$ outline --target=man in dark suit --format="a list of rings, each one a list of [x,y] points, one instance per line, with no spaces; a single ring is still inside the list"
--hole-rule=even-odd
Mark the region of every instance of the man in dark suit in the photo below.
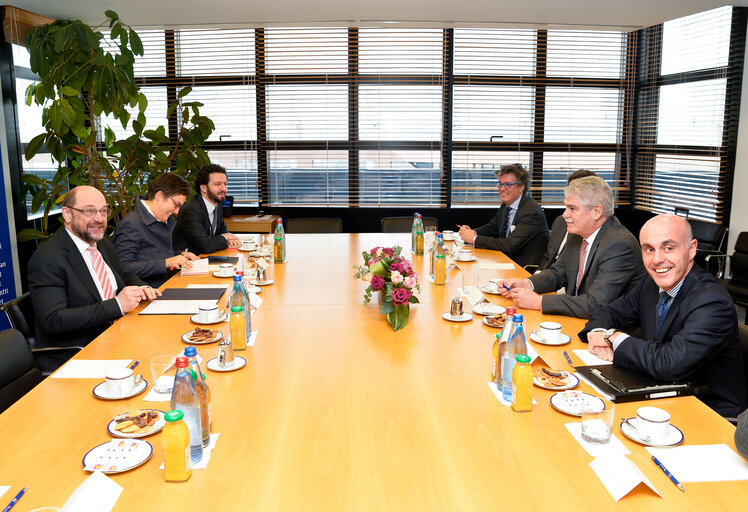
[[[524,192],[529,188],[530,176],[521,164],[504,165],[497,174],[499,193],[502,203],[496,215],[489,223],[474,230],[466,225],[460,226],[459,234],[466,243],[474,244],[475,248],[482,248],[501,251],[521,266],[540,263],[548,242],[548,227],[543,211],[534,199]]]
[[[566,246],[561,255],[551,267],[526,279],[510,278],[501,282],[510,289],[502,294],[512,298],[519,308],[540,310],[547,314],[559,314],[587,319],[594,310],[613,301],[638,284],[645,277],[640,248],[635,238],[613,215],[614,207],[612,190],[606,182],[597,176],[578,179],[569,184],[565,192],[566,209],[563,215],[569,234]],[[565,294],[540,295],[563,287],[567,288]]]
[[[134,274],[122,269],[112,243],[104,237],[107,221],[108,209],[105,198],[96,188],[81,185],[69,191],[65,196],[62,208],[64,227],[38,248],[29,261],[28,274],[31,296],[35,312],[37,347],[86,345],[116,320],[136,307],[142,300],[154,298],[160,293],[149,287]],[[42,354],[38,361],[43,370],[55,370],[65,360]]]
[[[644,264],[649,276],[624,296],[595,312],[579,335],[593,353],[617,366],[630,369],[662,381],[689,380],[694,386],[708,386],[708,391],[698,397],[723,416],[735,417],[748,406],[748,400],[735,307],[728,293],[720,283],[694,263],[697,245],[687,220],[673,215],[660,215],[648,221],[641,230],[640,237]],[[641,327],[641,338],[625,334]]]
[[[227,193],[227,176],[225,168],[216,164],[209,164],[198,171],[195,181],[197,194],[183,205],[179,212],[173,235],[173,248],[177,251],[187,250],[197,254],[208,254],[230,247],[238,248],[242,244],[240,239],[229,232],[223,219],[222,205]]]

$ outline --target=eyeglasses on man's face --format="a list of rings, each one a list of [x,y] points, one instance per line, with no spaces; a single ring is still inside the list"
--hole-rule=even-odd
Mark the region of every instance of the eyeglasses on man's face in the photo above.
[[[519,182],[514,181],[516,182],[509,182],[505,183],[499,182],[498,185],[498,189],[510,189],[514,186],[519,184]]]
[[[92,218],[98,213],[104,217],[108,217],[111,211],[110,207],[105,207],[100,209],[90,208],[81,209],[73,207],[68,207],[69,209],[77,211],[83,213],[84,217]]]

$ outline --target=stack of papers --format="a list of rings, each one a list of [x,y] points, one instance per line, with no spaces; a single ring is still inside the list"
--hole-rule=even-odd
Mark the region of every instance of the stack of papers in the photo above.
[[[188,269],[189,268],[181,268],[181,276],[200,275],[208,274],[209,270],[209,261],[206,257],[192,262],[192,267]]]

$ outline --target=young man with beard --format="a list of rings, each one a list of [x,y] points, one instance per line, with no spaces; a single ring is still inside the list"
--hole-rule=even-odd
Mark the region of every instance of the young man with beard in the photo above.
[[[216,164],[209,164],[198,171],[195,181],[195,186],[198,193],[183,205],[179,212],[173,235],[173,248],[177,251],[187,250],[196,254],[203,254],[212,253],[228,247],[237,248],[241,246],[241,240],[236,236],[229,233],[223,219],[222,205],[227,193],[227,176],[225,168]]]
[[[86,345],[100,334],[113,322],[138,306],[142,300],[155,298],[160,292],[149,287],[133,273],[122,269],[113,245],[104,235],[109,211],[105,198],[101,192],[91,186],[80,186],[68,191],[61,206],[64,226],[35,252],[29,261],[28,276],[32,301],[34,305],[37,347]],[[54,370],[65,361],[60,356],[42,355],[37,359],[42,370]]]

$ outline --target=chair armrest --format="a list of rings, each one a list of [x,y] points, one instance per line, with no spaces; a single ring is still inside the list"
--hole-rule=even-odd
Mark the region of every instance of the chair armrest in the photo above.
[[[69,347],[51,347],[37,348],[31,349],[31,353],[62,352],[71,352],[76,353],[83,349],[83,347],[77,346],[71,346]]]
[[[538,270],[539,270],[539,265],[532,264],[528,264],[523,267],[528,273],[533,274]]]
[[[717,273],[712,275],[718,278],[722,278],[725,273],[726,267],[726,261],[732,258],[732,256],[718,252],[715,254],[710,254],[706,256],[705,260],[706,270],[711,273],[710,270],[710,261],[713,259],[718,260],[718,264]]]

